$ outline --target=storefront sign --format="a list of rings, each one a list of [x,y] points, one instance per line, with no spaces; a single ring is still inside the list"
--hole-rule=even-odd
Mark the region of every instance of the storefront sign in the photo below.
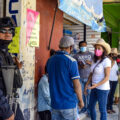
[[[28,45],[34,47],[39,47],[39,29],[40,25],[39,27],[40,14],[37,12],[30,9],[27,9],[27,27],[26,32],[27,30],[26,35],[26,44],[30,44]]]
[[[60,10],[61,10],[67,14],[80,21],[89,26],[91,26],[92,29],[100,32],[105,32],[106,30],[105,21],[103,17],[103,1],[101,0],[58,0],[58,4],[59,4],[58,6]]]

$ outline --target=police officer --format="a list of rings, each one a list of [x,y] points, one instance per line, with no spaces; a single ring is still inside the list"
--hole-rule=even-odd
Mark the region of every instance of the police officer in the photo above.
[[[5,64],[11,64],[12,58],[10,54],[9,52],[8,54],[8,45],[12,42],[12,38],[15,34],[15,29],[16,25],[13,19],[9,17],[3,17],[5,18],[0,18],[0,67]],[[6,96],[6,87],[3,79],[2,72],[0,69],[0,120],[14,120],[14,114],[10,108],[10,107],[7,101]]]

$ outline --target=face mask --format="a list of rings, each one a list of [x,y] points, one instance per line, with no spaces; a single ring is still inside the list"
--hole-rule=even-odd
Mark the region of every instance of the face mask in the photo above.
[[[0,47],[3,48],[7,48],[8,46],[12,41],[13,40],[0,40]]]
[[[100,50],[95,50],[95,55],[99,57],[100,56],[102,56],[103,52]]]
[[[87,51],[87,47],[80,47],[80,51],[82,52],[86,52]]]
[[[112,57],[113,60],[117,60],[117,57],[113,56],[115,57]]]

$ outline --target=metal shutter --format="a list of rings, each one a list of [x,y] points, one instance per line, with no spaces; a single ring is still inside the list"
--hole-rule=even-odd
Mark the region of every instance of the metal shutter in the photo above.
[[[64,24],[63,26],[65,31],[66,30],[70,30],[72,32],[72,36],[75,40],[75,43],[78,47],[78,43],[84,39],[83,36],[84,38],[84,26],[82,23],[78,25],[68,25]],[[88,47],[89,51],[93,52],[94,49],[92,45],[94,42],[95,44],[97,40],[101,37],[101,33],[94,31],[88,26],[86,26],[86,40],[88,44]],[[78,36],[80,35],[80,39],[78,39],[79,37]],[[78,38],[76,38],[76,34],[77,36]]]

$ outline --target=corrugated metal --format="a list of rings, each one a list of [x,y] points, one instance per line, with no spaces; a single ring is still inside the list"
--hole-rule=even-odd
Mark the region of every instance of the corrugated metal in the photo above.
[[[83,24],[77,25],[65,25],[64,23],[64,29],[66,29],[72,31],[72,37],[76,38],[75,39],[75,43],[77,46],[78,47],[79,42],[83,40],[84,38],[84,25]],[[92,45],[94,42],[95,44],[97,40],[101,37],[101,33],[94,31],[88,26],[86,28],[86,40],[88,44],[88,47],[89,51],[93,51],[94,49]]]

